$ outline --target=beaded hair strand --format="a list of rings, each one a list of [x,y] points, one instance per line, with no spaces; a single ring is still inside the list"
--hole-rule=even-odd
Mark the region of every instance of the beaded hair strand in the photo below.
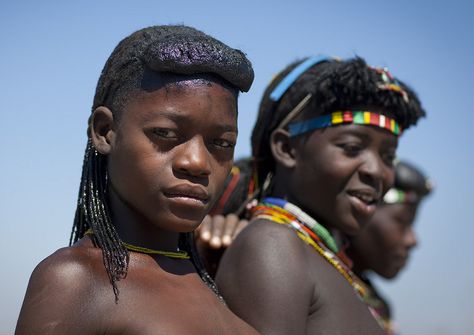
[[[76,242],[83,237],[86,231],[91,228],[94,232],[93,239],[95,244],[101,247],[104,265],[110,281],[112,285],[116,301],[118,300],[119,291],[116,282],[125,277],[128,269],[129,257],[129,252],[124,246],[117,233],[110,217],[106,199],[107,185],[107,169],[106,157],[96,151],[89,138],[86,148],[84,159],[84,163],[76,212],[70,240],[70,245]]]

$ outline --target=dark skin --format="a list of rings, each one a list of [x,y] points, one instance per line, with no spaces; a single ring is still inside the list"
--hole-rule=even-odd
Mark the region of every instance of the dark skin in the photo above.
[[[237,314],[263,334],[384,334],[370,313],[366,305],[358,298],[353,289],[343,276],[311,247],[300,240],[291,228],[266,220],[258,219],[244,229],[224,255],[217,273],[216,281],[230,308]],[[273,195],[289,200],[310,214],[334,233],[357,234],[375,211],[375,204],[393,181],[393,170],[392,161],[397,145],[397,138],[384,130],[367,126],[345,125],[315,131],[305,136],[291,139],[285,130],[276,130],[272,136],[272,152],[277,164],[274,180]]]
[[[418,242],[413,227],[418,206],[418,203],[397,203],[395,204],[386,204],[379,206],[374,216],[366,226],[362,229],[361,233],[352,239],[350,248],[348,250],[349,255],[354,262],[354,270],[358,275],[370,270],[387,279],[393,279],[404,268],[411,252]]]
[[[232,165],[233,149],[237,134],[237,107],[235,94],[220,84],[208,81],[190,79],[145,93],[138,93],[129,100],[118,118],[106,106],[95,109],[91,124],[91,135],[95,148],[101,153],[108,156],[109,200],[114,223],[122,240],[132,244],[154,249],[176,251],[179,233],[192,231],[198,226],[214,202]],[[117,303],[103,263],[101,250],[93,245],[90,237],[85,237],[72,247],[61,249],[41,262],[32,274],[16,329],[17,334],[257,334],[254,330],[233,314],[201,280],[190,261],[131,252],[127,276],[116,284],[121,292]]]

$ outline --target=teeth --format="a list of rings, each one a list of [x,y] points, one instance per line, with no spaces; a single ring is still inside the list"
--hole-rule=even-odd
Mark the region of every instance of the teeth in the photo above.
[[[352,195],[358,198],[362,201],[368,204],[375,202],[375,198],[371,195],[370,195],[363,193],[357,192],[353,192]]]

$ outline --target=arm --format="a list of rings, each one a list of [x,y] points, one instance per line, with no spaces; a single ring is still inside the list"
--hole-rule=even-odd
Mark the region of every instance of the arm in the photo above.
[[[16,328],[15,334],[94,334],[94,311],[90,309],[90,283],[92,282],[89,269],[85,264],[72,255],[71,248],[61,250],[50,256],[38,265],[31,276]]]
[[[306,323],[314,290],[310,280],[306,258],[305,246],[289,228],[273,223],[262,221],[256,221],[243,230],[224,255],[217,274],[216,281],[219,288],[231,310],[263,334],[306,334]]]

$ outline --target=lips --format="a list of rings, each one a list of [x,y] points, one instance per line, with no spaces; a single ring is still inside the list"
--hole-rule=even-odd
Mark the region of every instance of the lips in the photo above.
[[[200,186],[193,185],[187,184],[181,184],[169,188],[163,191],[163,194],[168,198],[176,202],[181,204],[185,204],[195,206],[201,206],[206,205],[209,201],[209,195],[206,189]]]
[[[377,204],[380,199],[380,194],[374,190],[367,188],[361,189],[354,189],[347,192],[349,196],[350,201],[355,210],[361,214],[365,217],[370,218],[374,213],[376,209]]]

